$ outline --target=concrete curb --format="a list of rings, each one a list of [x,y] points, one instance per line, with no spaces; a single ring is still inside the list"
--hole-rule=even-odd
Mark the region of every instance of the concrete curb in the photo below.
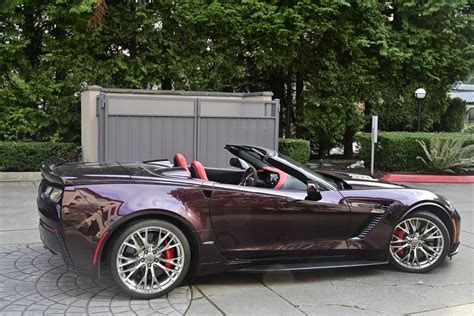
[[[474,183],[474,176],[461,176],[439,175],[431,175],[409,174],[387,174],[382,177],[382,180],[393,182],[400,182],[423,183]]]
[[[41,172],[0,172],[0,182],[23,182],[40,181],[41,179]]]

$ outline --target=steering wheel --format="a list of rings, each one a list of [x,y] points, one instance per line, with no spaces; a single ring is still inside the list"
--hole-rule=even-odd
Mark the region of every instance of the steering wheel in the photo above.
[[[239,185],[246,186],[255,186],[257,182],[257,171],[254,167],[250,167],[248,168],[247,168],[243,175],[241,180],[239,183]]]

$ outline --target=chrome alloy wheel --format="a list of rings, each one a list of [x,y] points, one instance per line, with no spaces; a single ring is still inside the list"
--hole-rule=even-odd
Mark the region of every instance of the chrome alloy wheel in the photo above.
[[[184,263],[184,249],[182,243],[174,233],[162,227],[146,227],[139,229],[127,236],[120,246],[116,260],[116,265],[118,274],[122,282],[131,290],[138,293],[149,294],[160,292],[173,285],[183,271]]]
[[[390,244],[390,252],[393,259],[402,266],[409,269],[423,269],[431,266],[440,259],[444,248],[445,241],[441,229],[433,222],[424,218],[414,217],[405,220],[398,224],[393,232]]]

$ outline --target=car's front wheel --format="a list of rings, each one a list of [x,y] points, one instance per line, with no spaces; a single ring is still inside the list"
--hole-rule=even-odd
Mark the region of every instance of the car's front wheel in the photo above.
[[[421,273],[430,271],[443,262],[449,250],[450,242],[449,232],[443,222],[435,215],[431,213],[422,211],[411,214],[400,222],[395,228],[392,234],[390,245],[390,260],[393,265],[403,271]]]
[[[155,298],[167,294],[181,283],[185,277],[190,265],[191,253],[189,243],[182,231],[172,224],[161,220],[150,219],[136,222],[130,225],[117,236],[112,245],[109,265],[115,282],[122,290],[135,297],[145,299]]]

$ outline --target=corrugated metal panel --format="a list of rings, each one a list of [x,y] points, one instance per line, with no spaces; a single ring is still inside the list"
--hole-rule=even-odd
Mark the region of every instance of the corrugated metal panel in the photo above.
[[[190,161],[194,159],[200,160],[204,165],[216,167],[228,166],[230,155],[224,150],[224,146],[229,143],[251,144],[276,149],[278,144],[278,101],[212,100],[202,98],[198,99],[176,100],[170,97],[154,96],[122,96],[101,94],[98,100],[99,112],[99,152],[101,160],[112,161],[135,161],[165,158],[171,160],[176,152],[180,152]]]
[[[452,98],[459,98],[467,102],[468,103],[474,103],[474,91],[470,92],[466,91],[464,92],[453,92],[449,93],[449,96]]]
[[[194,119],[186,117],[162,117],[130,116],[115,116],[109,116],[109,137],[106,150],[109,161],[133,161],[148,160],[158,158],[166,158],[172,160],[174,154],[178,151],[190,159],[193,157]]]
[[[229,160],[231,156],[223,147],[227,144],[251,144],[269,148],[274,148],[275,138],[276,137],[274,132],[275,128],[276,120],[272,118],[201,118],[199,127],[198,152],[198,160],[207,166],[224,167],[229,166]]]

